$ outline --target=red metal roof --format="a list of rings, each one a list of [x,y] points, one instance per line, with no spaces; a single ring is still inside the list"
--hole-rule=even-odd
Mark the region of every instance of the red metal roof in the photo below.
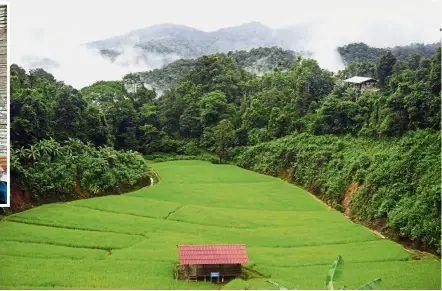
[[[247,254],[245,244],[220,244],[218,245],[178,245],[179,254],[179,258],[180,264],[186,265],[195,264],[244,264],[250,262]]]

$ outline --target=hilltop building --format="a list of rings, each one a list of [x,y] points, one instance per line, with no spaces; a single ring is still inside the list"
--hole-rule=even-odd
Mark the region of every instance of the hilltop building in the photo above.
[[[360,93],[370,91],[375,91],[379,90],[376,87],[377,80],[373,78],[367,77],[366,77],[355,76],[348,79],[344,80],[344,82],[352,84],[359,92]]]

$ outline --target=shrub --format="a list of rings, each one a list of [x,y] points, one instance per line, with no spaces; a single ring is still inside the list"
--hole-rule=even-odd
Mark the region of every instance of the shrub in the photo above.
[[[143,157],[138,153],[130,151],[117,151],[107,147],[96,148],[90,144],[85,144],[77,140],[71,139],[61,144],[53,140],[43,140],[27,149],[18,149],[12,148],[11,155],[17,161],[11,165],[12,180],[26,188],[36,199],[45,198],[58,198],[75,197],[81,194],[93,196],[102,193],[107,190],[124,186],[132,186],[149,177],[148,173],[149,169]]]

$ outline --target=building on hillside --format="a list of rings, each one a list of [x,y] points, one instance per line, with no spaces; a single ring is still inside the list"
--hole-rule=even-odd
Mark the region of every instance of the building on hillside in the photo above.
[[[202,280],[206,281],[207,280],[219,282],[223,282],[227,279],[231,279],[240,276],[242,273],[242,264],[247,264],[249,260],[244,244],[220,244],[216,245],[178,245],[179,257],[179,264],[176,268],[176,279],[181,280]]]
[[[379,90],[376,87],[377,80],[373,78],[365,77],[355,76],[348,79],[344,80],[344,82],[352,84],[359,92],[360,93],[370,91],[375,91]]]

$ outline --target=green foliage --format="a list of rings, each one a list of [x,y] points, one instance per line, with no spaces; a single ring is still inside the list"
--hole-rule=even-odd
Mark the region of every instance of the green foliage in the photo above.
[[[27,73],[17,65],[11,65],[11,76],[14,80],[11,83],[11,143],[18,147],[28,147],[42,139],[53,138],[59,141],[64,141],[70,138],[76,138],[86,142],[91,141],[97,146],[108,145],[112,143],[112,139],[106,118],[100,110],[85,99],[78,90],[66,85],[61,82],[57,82],[53,76],[40,69]]]
[[[438,176],[440,172],[440,133],[421,130],[399,139],[374,140],[363,138],[328,136],[315,136],[307,134],[299,134],[246,148],[236,152],[235,160],[238,165],[256,171],[278,175],[283,170],[290,170],[292,180],[327,200],[332,200],[339,204],[352,180],[358,183],[359,188],[352,198],[351,207],[352,215],[364,220],[386,219],[388,225],[403,235],[413,239],[420,239],[437,250],[440,246],[440,185]]]
[[[214,127],[213,132],[214,147],[214,151],[219,157],[220,164],[223,160],[225,161],[228,157],[228,149],[233,145],[235,137],[233,127],[229,120],[222,120],[218,125]]]
[[[118,101],[123,98],[126,94],[124,86],[121,81],[100,81],[88,86],[81,89],[81,93],[87,101],[91,102],[91,103],[103,106],[106,104],[111,103]]]
[[[107,147],[96,148],[89,144],[85,144],[78,140],[70,139],[61,144],[50,138],[50,140],[42,140],[28,148],[11,148],[11,160],[15,161],[11,165],[11,172],[13,183],[20,184],[33,195],[36,200],[52,201],[98,195],[110,189],[118,192],[120,187],[128,187],[133,186],[142,181],[148,179],[148,167],[141,155],[131,152],[116,151]]]
[[[377,63],[380,59],[380,58],[387,50],[383,49],[371,47],[363,43],[352,43],[342,47],[338,47],[338,51],[343,59],[345,65],[349,65],[355,61],[360,62],[373,61]]]
[[[217,157],[207,153],[195,155],[190,155],[170,153],[153,153],[151,154],[143,156],[146,160],[151,161],[155,163],[166,162],[166,161],[187,160],[199,160],[211,162],[211,163],[215,164],[219,163],[219,159]]]
[[[338,256],[333,263],[328,272],[326,278],[326,289],[329,290],[334,290],[334,285],[332,284],[336,281],[337,281],[341,280],[342,276],[344,263],[342,257]]]
[[[375,62],[367,61],[353,61],[343,70],[338,72],[338,76],[344,79],[350,78],[354,76],[361,76],[373,78],[377,78],[377,74],[376,70],[377,70],[376,64]]]
[[[326,281],[326,289],[329,290],[335,290],[334,285],[335,282],[341,280],[343,271],[344,264],[343,260],[341,256],[338,256],[333,263],[327,274]],[[365,284],[358,288],[358,290],[373,290],[377,288],[382,282],[382,279],[379,279],[379,278]],[[344,286],[339,289],[344,290],[348,289]]]
[[[247,71],[259,74],[263,74],[277,70],[288,70],[293,64],[296,60],[296,55],[307,56],[311,56],[305,52],[295,52],[288,50],[284,50],[280,48],[276,47],[260,47],[258,48],[253,48],[248,51],[240,51],[230,52],[226,55],[232,56],[239,65]]]
[[[405,61],[411,58],[417,54],[421,55],[424,57],[430,57],[435,54],[439,47],[440,47],[440,43],[425,44],[413,43],[409,45],[403,46],[396,46],[392,48],[379,48],[371,47],[363,43],[352,43],[342,47],[338,47],[338,51],[343,59],[345,65],[350,65],[355,62],[367,62],[378,63],[382,56],[386,54],[390,50],[397,59]]]
[[[387,85],[388,79],[393,73],[393,68],[396,62],[396,58],[394,56],[391,52],[392,51],[388,51],[385,55],[382,56],[379,62],[379,65],[377,69],[377,76],[379,80],[379,84],[381,87],[385,87]]]
[[[299,53],[288,50],[284,50],[277,47],[262,47],[258,48],[253,48],[248,51],[231,51],[226,54],[233,59],[243,69],[252,73],[263,74],[270,72],[276,69],[281,70],[286,70],[290,68],[295,61],[297,55],[310,56],[307,52],[299,52]],[[197,61],[193,59],[179,59],[161,68],[149,71],[137,73],[142,81],[150,87],[161,93],[182,82],[188,73],[195,68]]]
[[[383,282],[382,279],[378,278],[359,287],[358,290],[374,290],[378,288],[382,283]]]
[[[227,101],[226,95],[220,91],[217,90],[206,94],[201,97],[199,101],[200,112],[201,116],[201,121],[205,127],[212,126],[216,124],[220,121],[220,118],[224,113],[226,109]]]

